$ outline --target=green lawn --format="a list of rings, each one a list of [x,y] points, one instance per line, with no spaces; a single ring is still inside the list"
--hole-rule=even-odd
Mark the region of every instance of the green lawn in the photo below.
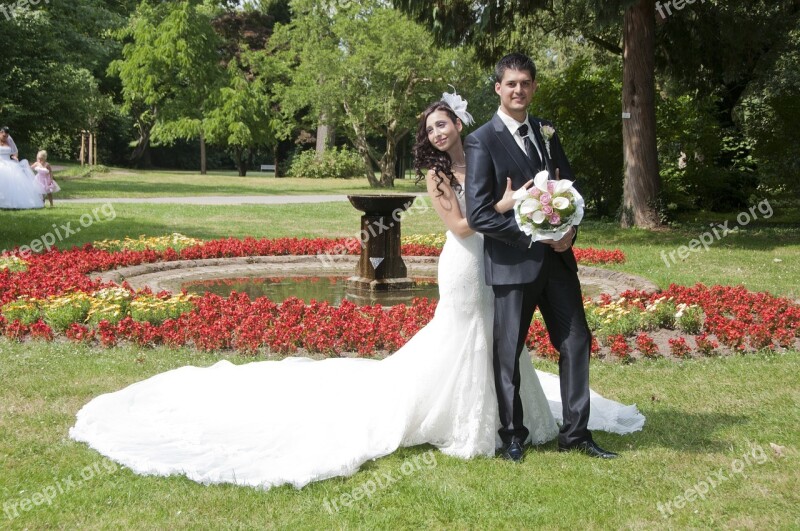
[[[113,168],[108,173],[95,173],[91,177],[69,178],[61,176],[76,171],[73,166],[60,173],[55,171],[54,178],[62,188],[56,199],[123,197],[168,197],[218,195],[298,195],[321,194],[378,193],[369,187],[367,179],[331,179],[275,178],[272,172],[249,171],[247,177],[241,177],[231,171],[211,171],[207,175],[186,171],[152,170],[147,171]],[[416,186],[409,173],[409,178],[396,180],[395,192],[425,191],[424,186]]]
[[[800,480],[797,445],[800,435],[800,353],[762,354],[681,361],[643,361],[629,365],[607,362],[592,362],[592,387],[609,398],[637,404],[648,420],[643,432],[623,437],[598,433],[599,443],[624,454],[621,460],[606,462],[556,452],[553,443],[529,450],[521,467],[495,459],[460,460],[429,452],[430,447],[410,448],[366,465],[356,476],[322,481],[298,491],[286,486],[266,492],[227,485],[206,487],[182,478],[140,477],[110,464],[93,451],[68,439],[67,432],[81,406],[92,398],[172,368],[188,364],[208,366],[224,356],[185,349],[87,348],[66,342],[0,341],[0,527],[16,529],[69,528],[396,528],[701,528],[791,529],[800,527]],[[579,245],[623,249],[629,261],[613,268],[645,276],[659,284],[737,284],[795,298],[800,297],[800,234],[795,224],[752,224],[669,266],[661,258],[709,230],[707,218],[660,232],[620,229],[613,223],[584,221],[579,238]],[[99,210],[94,222],[58,244],[66,248],[99,239],[178,232],[200,238],[306,236],[354,236],[360,214],[346,203],[262,206],[203,206],[112,203],[114,209]],[[100,204],[58,204],[55,209],[32,211],[0,211],[0,249],[27,244],[70,223],[73,229]],[[316,193],[319,186],[329,190],[349,181],[297,181],[256,177],[231,193],[252,193],[259,183],[287,185],[280,193]],[[95,196],[147,194],[166,174],[136,174],[129,189],[97,186]],[[416,209],[403,223],[404,234],[441,232],[443,226],[432,209]],[[383,472],[401,479],[348,507],[340,500]],[[432,457],[435,462],[406,476],[398,472],[406,461]],[[162,195],[176,195],[189,173],[163,183]],[[211,191],[220,181],[240,178],[214,175],[199,188]],[[94,177],[73,190],[88,197]],[[537,360],[537,367],[556,372],[555,364]],[[250,358],[231,356],[233,363],[250,362]],[[780,458],[769,443],[784,447]],[[336,499],[340,510],[326,510]],[[320,451],[324,451],[324,434],[320,434]]]
[[[338,478],[312,484],[301,490],[285,487],[264,491],[227,485],[205,487],[181,477],[142,477],[108,463],[95,452],[66,437],[77,410],[91,398],[184,364],[208,366],[220,357],[188,350],[93,349],[62,343],[29,342],[19,345],[0,340],[0,502],[5,503],[1,526],[14,529],[73,528],[111,529],[130,528],[291,528],[314,529],[339,528],[586,528],[723,527],[755,529],[788,529],[800,526],[800,479],[797,446],[800,434],[799,354],[758,355],[679,362],[649,361],[626,366],[605,362],[592,362],[592,387],[608,397],[637,404],[648,419],[644,431],[627,436],[596,434],[599,443],[623,453],[621,459],[609,462],[556,453],[554,442],[528,450],[524,463],[518,466],[495,459],[458,460],[423,447],[410,448],[368,464],[352,478]],[[347,507],[344,496],[384,473],[393,475],[398,481]],[[727,479],[679,508],[675,500],[690,490],[697,492],[722,473]],[[404,461],[427,463],[405,476]],[[539,368],[556,372],[555,364],[536,361]],[[785,447],[781,458],[770,448],[770,442]],[[49,505],[38,495],[55,492]],[[320,451],[325,451],[324,434],[320,434]],[[237,363],[251,360],[234,356]]]

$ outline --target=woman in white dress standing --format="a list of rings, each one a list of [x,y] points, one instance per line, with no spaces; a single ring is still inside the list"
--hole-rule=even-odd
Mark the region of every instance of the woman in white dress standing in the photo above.
[[[9,128],[4,126],[0,128],[0,208],[7,209],[36,209],[44,207],[43,195],[44,191],[35,181],[35,177],[27,160],[18,161],[18,151],[14,142],[9,133]]]
[[[138,473],[161,475],[182,474],[200,483],[231,483],[266,488],[287,483],[299,488],[313,481],[354,474],[364,462],[392,453],[399,447],[429,443],[448,455],[464,458],[495,455],[499,422],[491,359],[492,291],[483,282],[482,237],[467,230],[463,215],[463,197],[450,180],[439,182],[437,165],[427,178],[432,201],[448,227],[447,238],[440,257],[438,275],[440,298],[433,319],[397,352],[383,360],[339,358],[316,361],[301,357],[234,365],[224,360],[208,368],[184,367],[163,373],[92,400],[78,412],[76,424],[69,435]],[[530,442],[539,443],[555,438],[558,431],[551,409],[561,410],[557,375],[551,404],[544,394],[531,364],[524,364],[521,373],[526,426],[531,426]],[[426,113],[420,125],[418,141],[428,140],[440,153],[452,153],[448,167],[463,164],[463,151],[459,151],[461,122],[450,109]],[[627,407],[611,401],[597,410],[616,420]],[[597,427],[623,433],[640,429],[626,420]],[[464,171],[444,171],[445,176],[462,175]]]

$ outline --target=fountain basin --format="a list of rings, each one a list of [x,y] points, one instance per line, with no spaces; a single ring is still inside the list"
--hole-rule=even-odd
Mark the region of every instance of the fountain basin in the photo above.
[[[396,212],[399,213],[408,209],[417,197],[414,195],[392,194],[362,194],[360,195],[349,195],[347,196],[352,206],[366,214],[373,215],[391,215]]]
[[[359,258],[351,255],[330,256],[263,256],[207,259],[158,262],[120,268],[99,274],[90,274],[91,277],[120,284],[125,280],[135,289],[149,288],[154,292],[166,290],[178,293],[184,283],[204,280],[243,277],[294,277],[303,275],[314,276],[350,276]],[[655,292],[658,288],[655,284],[643,278],[621,272],[586,266],[579,266],[579,277],[586,296],[596,298],[602,293],[615,298],[625,291],[631,289]],[[405,257],[411,278],[437,278],[438,257]],[[372,296],[360,299],[359,304],[373,304]]]
[[[252,299],[265,296],[274,302],[279,303],[291,297],[295,297],[309,304],[312,300],[320,302],[324,301],[336,306],[345,300],[361,305],[380,304],[385,307],[400,304],[410,304],[414,298],[421,297],[438,300],[438,286],[435,278],[414,277],[414,287],[404,290],[361,293],[347,289],[345,276],[310,276],[273,277],[250,276],[196,280],[182,283],[181,287],[188,292],[200,295],[209,292],[226,298],[232,292],[245,293]]]

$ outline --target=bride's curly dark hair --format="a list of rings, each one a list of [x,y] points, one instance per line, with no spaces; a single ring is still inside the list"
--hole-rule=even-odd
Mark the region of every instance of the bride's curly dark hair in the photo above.
[[[413,153],[414,159],[413,164],[417,177],[415,182],[419,183],[425,180],[428,170],[433,170],[438,196],[442,195],[444,191],[438,186],[447,179],[450,187],[461,187],[452,171],[452,160],[448,154],[434,147],[428,139],[427,126],[427,119],[433,112],[440,111],[445,112],[456,125],[458,119],[451,107],[442,101],[437,101],[426,108],[421,117],[418,128]]]

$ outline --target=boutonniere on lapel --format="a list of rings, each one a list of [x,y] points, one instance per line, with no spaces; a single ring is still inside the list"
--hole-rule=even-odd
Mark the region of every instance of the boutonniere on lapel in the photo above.
[[[555,134],[555,130],[552,126],[543,124],[540,127],[540,131],[541,135],[544,140],[545,146],[548,156],[548,157],[552,159],[550,148],[550,140],[553,136]]]

